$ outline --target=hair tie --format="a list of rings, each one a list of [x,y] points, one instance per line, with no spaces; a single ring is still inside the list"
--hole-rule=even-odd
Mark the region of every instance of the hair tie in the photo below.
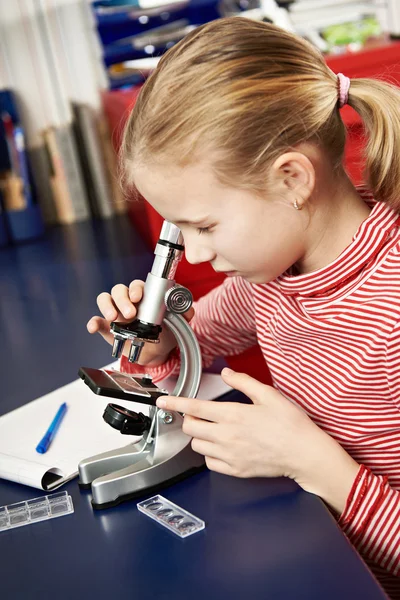
[[[339,107],[341,108],[348,103],[348,97],[350,85],[350,79],[341,73],[337,73],[338,85],[338,93]]]

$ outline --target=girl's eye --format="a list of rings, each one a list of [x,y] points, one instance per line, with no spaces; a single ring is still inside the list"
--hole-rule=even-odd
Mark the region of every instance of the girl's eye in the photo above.
[[[201,234],[209,232],[211,228],[209,227],[206,227],[202,228],[197,228],[198,234],[201,235]]]

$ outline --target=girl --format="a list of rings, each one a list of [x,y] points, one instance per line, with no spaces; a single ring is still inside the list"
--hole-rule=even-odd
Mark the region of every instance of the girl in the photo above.
[[[126,127],[121,154],[127,184],[144,196],[163,217],[182,228],[188,260],[194,264],[209,260],[215,269],[229,274],[223,284],[198,302],[188,318],[199,339],[206,367],[216,355],[235,355],[258,342],[274,380],[271,388],[245,375],[223,370],[226,383],[248,395],[254,405],[226,404],[181,398],[159,399],[159,406],[185,413],[184,431],[193,438],[193,449],[205,455],[209,469],[241,477],[291,476],[304,489],[320,496],[337,515],[339,525],[373,569],[392,598],[400,598],[400,142],[400,92],[388,84],[366,79],[349,80],[330,71],[319,52],[304,40],[274,26],[235,17],[215,21],[198,28],[165,54],[144,86]],[[354,189],[342,166],[346,132],[338,109],[348,102],[363,118],[368,136],[365,165],[369,191]],[[87,324],[90,332],[98,331],[110,342],[109,321],[134,319],[143,284],[134,281],[129,289],[120,284],[97,298],[103,318],[95,317]],[[160,346],[148,344],[141,362],[159,379],[177,369],[179,359],[169,332],[164,332]]]

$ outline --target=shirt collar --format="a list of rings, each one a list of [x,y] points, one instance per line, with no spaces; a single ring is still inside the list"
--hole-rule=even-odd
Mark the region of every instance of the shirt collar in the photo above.
[[[323,293],[337,287],[362,270],[379,252],[391,237],[395,228],[400,226],[400,215],[385,203],[374,201],[370,196],[366,202],[373,207],[369,216],[361,223],[350,244],[333,262],[326,266],[313,272],[300,275],[292,275],[289,270],[277,278],[277,283],[285,295],[291,295],[312,296]]]

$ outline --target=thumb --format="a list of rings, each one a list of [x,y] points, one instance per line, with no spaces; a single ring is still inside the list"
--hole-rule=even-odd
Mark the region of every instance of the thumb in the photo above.
[[[245,373],[238,373],[228,368],[224,368],[221,373],[222,378],[228,385],[249,397],[254,404],[263,404],[263,398],[265,391],[265,385]]]

